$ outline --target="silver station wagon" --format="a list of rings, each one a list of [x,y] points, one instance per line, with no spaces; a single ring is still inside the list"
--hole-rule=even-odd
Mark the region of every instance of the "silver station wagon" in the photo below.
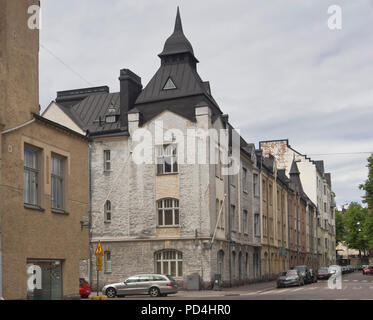
[[[164,297],[170,294],[177,293],[177,283],[171,276],[158,274],[141,274],[132,276],[127,279],[123,282],[106,285],[103,288],[101,292],[109,298],[113,298],[117,296],[138,295],[149,295],[152,297]]]

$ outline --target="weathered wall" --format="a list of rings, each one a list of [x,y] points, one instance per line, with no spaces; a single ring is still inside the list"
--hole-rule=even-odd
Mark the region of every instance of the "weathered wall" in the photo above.
[[[3,287],[5,299],[26,299],[26,262],[27,258],[38,259],[52,259],[63,260],[63,295],[79,295],[79,260],[89,258],[88,235],[87,229],[81,230],[80,222],[84,216],[88,216],[88,152],[87,141],[46,125],[37,121],[23,128],[3,136],[2,146],[3,152],[3,184],[1,188],[1,193],[4,198],[2,217],[3,269]],[[41,198],[40,205],[44,210],[32,210],[24,207],[23,190],[24,168],[23,155],[25,142],[41,149],[41,178],[40,182]],[[50,181],[50,158],[52,152],[67,157],[65,174],[66,206],[67,215],[51,212]]]

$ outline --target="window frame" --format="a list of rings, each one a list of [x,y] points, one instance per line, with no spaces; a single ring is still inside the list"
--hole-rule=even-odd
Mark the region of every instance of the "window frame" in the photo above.
[[[178,153],[178,145],[175,143],[166,143],[164,144],[155,146],[157,175],[162,176],[160,175],[178,174],[179,172]],[[168,154],[167,155],[168,148],[170,148],[172,153]],[[170,163],[164,159],[166,158],[170,158]],[[167,167],[168,165],[170,169],[170,171],[166,171]]]
[[[41,151],[39,148],[26,144],[24,146],[24,184],[23,182],[24,194],[23,198],[24,200],[24,204],[29,206],[40,207],[41,199],[41,189],[40,191],[41,183],[41,162],[40,164],[41,159],[40,155]],[[35,181],[35,203],[29,202],[26,201],[26,192],[28,193],[28,200],[32,199],[31,198],[31,192],[32,186],[31,179],[31,175],[29,175],[28,182],[28,190],[26,191],[25,177],[26,171],[34,174],[36,178]],[[32,160],[35,161],[35,167],[29,167],[26,163],[26,150],[30,151],[35,155],[35,159]]]
[[[260,221],[260,213],[255,213],[254,216],[254,235],[255,237],[259,237],[261,236]]]
[[[242,167],[242,188],[243,192],[247,193],[248,191],[247,180],[247,176],[248,170],[244,167]]]
[[[103,160],[104,172],[110,172],[112,171],[111,158],[111,150],[107,149],[103,151]],[[109,155],[109,157],[106,156]]]
[[[104,205],[104,222],[107,223],[111,223],[112,219],[112,204],[110,200],[106,200],[105,204]],[[110,219],[108,219],[108,214],[110,215]],[[108,206],[109,204],[109,208]]]
[[[180,206],[179,199],[173,198],[163,198],[156,201],[157,216],[157,227],[164,228],[180,227]],[[172,224],[166,224],[166,211],[172,211]],[[166,206],[168,201],[172,201],[172,206]],[[162,211],[162,223],[160,223],[160,215]]]
[[[50,165],[50,169],[51,197],[51,210],[60,210],[64,211],[66,207],[65,198],[66,200],[66,181],[65,183],[66,178],[65,174],[66,170],[66,158],[58,154],[54,153],[51,154]],[[53,180],[56,180],[55,179],[59,180],[61,185],[61,207],[54,206],[54,202],[53,198],[54,196],[52,188],[53,188]],[[53,172],[53,159],[60,161],[60,175],[57,174]]]
[[[111,251],[104,251],[104,273],[112,273],[112,266]],[[107,257],[108,253],[109,255],[109,260]]]
[[[183,277],[183,254],[181,251],[173,249],[169,249],[167,250],[163,250],[155,252],[154,257],[154,261],[155,273],[165,275],[169,275],[176,278],[179,278]],[[176,263],[175,264],[175,274],[172,274],[172,262]],[[165,270],[165,264],[167,264],[167,270]],[[173,253],[175,255],[173,258]],[[160,265],[160,270],[159,268]],[[181,273],[180,271],[181,268]]]

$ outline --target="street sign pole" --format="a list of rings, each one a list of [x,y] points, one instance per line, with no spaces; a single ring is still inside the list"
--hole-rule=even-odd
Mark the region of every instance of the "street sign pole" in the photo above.
[[[102,248],[101,243],[99,240],[95,251],[96,261],[97,280],[97,296],[99,296],[99,271],[103,270],[102,269],[102,258],[104,254]]]

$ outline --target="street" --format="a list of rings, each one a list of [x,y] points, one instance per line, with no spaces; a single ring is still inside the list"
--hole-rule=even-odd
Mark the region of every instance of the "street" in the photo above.
[[[255,284],[241,287],[231,288],[226,288],[221,291],[179,291],[176,295],[171,295],[166,298],[151,298],[148,296],[135,296],[113,299],[116,300],[120,299],[127,300],[373,300],[373,276],[365,276],[360,272],[353,273],[342,275],[342,289],[328,289],[328,280],[320,280],[316,283],[310,284],[300,287],[276,288],[275,282],[263,283],[260,286]]]

